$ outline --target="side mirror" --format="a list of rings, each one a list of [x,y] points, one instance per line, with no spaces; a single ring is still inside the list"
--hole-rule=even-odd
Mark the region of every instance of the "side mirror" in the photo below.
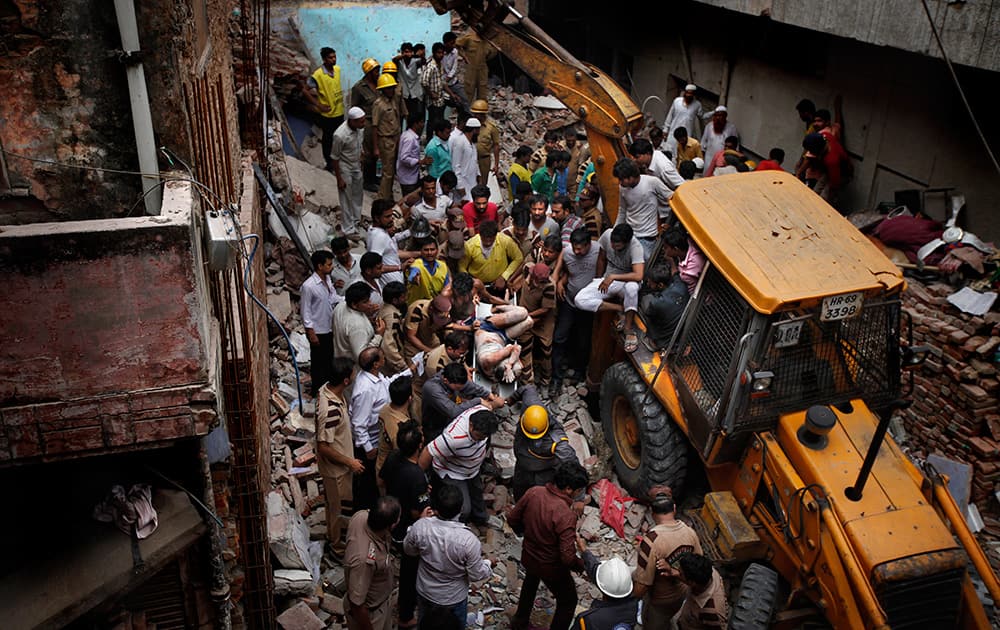
[[[902,357],[901,370],[911,370],[921,365],[926,359],[931,350],[929,346],[922,345],[916,346],[909,346],[901,348]]]

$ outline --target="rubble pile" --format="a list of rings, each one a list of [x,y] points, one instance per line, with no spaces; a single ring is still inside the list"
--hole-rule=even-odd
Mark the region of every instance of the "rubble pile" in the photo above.
[[[575,133],[580,119],[571,111],[565,107],[553,108],[549,106],[550,98],[539,98],[529,94],[516,92],[510,87],[498,86],[491,89],[490,104],[490,115],[497,123],[500,128],[502,142],[501,147],[501,165],[505,174],[513,160],[512,153],[522,144],[535,149],[542,146],[544,133],[551,130]],[[535,102],[546,106],[541,107]]]
[[[904,310],[912,319],[914,343],[929,346],[932,353],[914,375],[913,405],[904,411],[909,438],[916,447],[927,453],[935,452],[974,465],[971,499],[985,515],[987,531],[1000,538],[1000,506],[994,498],[1000,476],[1000,414],[997,397],[1000,387],[996,366],[1000,344],[1000,313],[991,312],[981,316],[969,315],[950,305],[946,298],[956,291],[952,286],[941,283],[926,285],[911,279],[904,295]]]

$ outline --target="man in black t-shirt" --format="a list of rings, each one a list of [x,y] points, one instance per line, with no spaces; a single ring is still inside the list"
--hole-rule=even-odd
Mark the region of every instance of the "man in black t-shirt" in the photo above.
[[[402,509],[400,520],[392,534],[395,546],[401,557],[398,601],[399,611],[399,627],[404,628],[416,625],[416,580],[420,557],[403,554],[402,543],[408,529],[425,511],[430,512],[430,487],[424,470],[416,463],[423,443],[423,437],[416,421],[407,421],[399,425],[396,440],[398,448],[389,454],[380,472],[381,477],[385,483],[386,493],[399,499]]]

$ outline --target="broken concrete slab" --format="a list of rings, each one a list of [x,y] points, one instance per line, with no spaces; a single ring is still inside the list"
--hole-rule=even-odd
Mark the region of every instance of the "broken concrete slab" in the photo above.
[[[285,161],[293,190],[301,194],[306,211],[317,212],[321,208],[333,208],[340,205],[337,182],[333,174],[323,168],[319,168],[310,163],[287,155]]]
[[[314,593],[316,585],[313,580],[313,576],[309,571],[298,569],[279,569],[274,571],[274,576],[275,594],[285,596],[308,596]]]
[[[267,307],[278,321],[284,324],[293,311],[289,293],[285,291],[278,293],[268,292],[266,298]]]
[[[304,521],[292,506],[288,504],[280,492],[272,491],[267,495],[269,547],[272,553],[280,566],[287,569],[301,569],[312,572],[313,569],[309,546],[310,541],[309,530]]]
[[[277,617],[277,623],[285,630],[324,630],[326,626],[313,612],[305,602],[300,601],[285,611]]]

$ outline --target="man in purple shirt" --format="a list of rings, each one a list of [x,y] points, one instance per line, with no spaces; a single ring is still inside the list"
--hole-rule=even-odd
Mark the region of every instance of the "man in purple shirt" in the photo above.
[[[424,127],[424,119],[410,116],[407,120],[407,128],[400,137],[396,167],[396,177],[399,182],[403,197],[419,188],[420,165],[428,165],[432,162],[431,158],[421,158],[421,149],[419,139]]]

